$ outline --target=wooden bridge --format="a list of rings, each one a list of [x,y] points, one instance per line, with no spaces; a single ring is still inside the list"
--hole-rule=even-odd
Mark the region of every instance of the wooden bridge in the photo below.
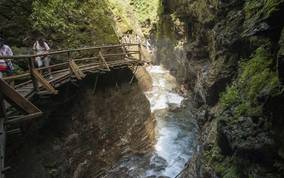
[[[135,68],[144,64],[141,54],[141,44],[121,44],[117,45],[109,45],[59,51],[49,52],[48,56],[51,60],[52,65],[45,67],[35,68],[35,57],[45,57],[46,55],[25,55],[9,57],[0,57],[0,59],[11,59],[15,62],[18,61],[24,64],[23,69],[24,67],[26,71],[21,74],[7,77],[0,79],[0,100],[1,104],[0,121],[0,172],[1,170],[0,178],[4,177],[4,172],[10,168],[4,166],[5,154],[6,134],[14,133],[19,131],[18,129],[8,130],[6,129],[14,125],[24,121],[39,117],[43,114],[41,110],[33,104],[30,100],[34,95],[54,95],[58,94],[57,88],[63,84],[72,81],[83,80],[88,73],[105,73],[111,71],[112,69],[131,68]],[[44,71],[51,69],[52,79]],[[9,83],[15,83],[15,86],[10,86]]]

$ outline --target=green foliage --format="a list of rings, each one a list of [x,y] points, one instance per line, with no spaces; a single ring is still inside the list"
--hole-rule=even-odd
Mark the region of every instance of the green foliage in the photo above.
[[[148,19],[152,21],[154,21],[155,20],[158,13],[159,4],[159,0],[154,0],[150,1],[146,0],[131,0],[131,2],[133,5],[138,17],[139,22],[142,23],[146,21]]]
[[[238,170],[235,165],[235,162],[234,157],[226,157],[221,154],[220,149],[216,144],[210,146],[212,147],[203,154],[203,155],[206,160],[209,164],[220,177],[227,178],[238,178],[240,177],[238,171]]]
[[[150,26],[156,22],[159,5],[159,0],[154,0],[150,2],[146,0],[108,0],[109,4],[111,5],[111,9],[115,19],[116,19],[116,23],[115,24],[117,28],[117,32],[120,36],[121,35],[127,32],[132,31],[136,34],[140,35],[145,34],[143,35],[148,35],[150,30],[151,30]]]
[[[281,3],[283,3],[283,0],[249,0],[251,1],[246,1],[245,6],[244,8],[246,13],[246,17],[249,18],[253,17],[253,16],[266,18],[270,16],[273,12],[277,11],[280,4]]]
[[[238,82],[239,84],[242,88],[244,93],[247,95],[247,99],[255,103],[255,99],[258,94],[264,89],[268,90],[272,90],[277,84],[278,82],[278,78],[275,72],[270,69],[271,64],[273,60],[272,61],[272,57],[268,55],[267,51],[263,48],[258,48],[254,57],[250,60],[246,62],[242,62],[241,65],[242,74],[241,75]]]
[[[197,1],[194,1],[192,4],[191,10],[192,9],[195,16],[198,17],[199,21],[204,23],[212,21],[216,16],[212,12],[208,6],[208,2],[209,4],[208,0],[201,0]],[[216,2],[213,1],[209,3],[212,5],[215,6]]]
[[[56,46],[60,46],[65,48],[70,47],[76,47],[84,45],[89,45],[107,43],[112,43],[117,42],[117,37],[116,39],[115,33],[112,27],[112,20],[107,13],[107,5],[104,1],[96,0],[75,1],[73,0],[46,0],[48,1],[35,0],[33,3],[33,12],[31,16],[31,20],[33,23],[33,29],[41,33],[56,44]]]
[[[137,17],[136,16],[133,12],[130,5],[129,4],[128,0],[108,0],[109,4],[110,4],[111,8],[113,14],[117,20],[116,19],[117,32],[118,30],[120,35],[127,32],[131,30],[135,30],[135,29],[139,28],[139,25],[135,23],[137,21],[135,21]]]
[[[27,37],[29,32],[31,29],[31,23],[28,19],[31,13],[32,9],[32,0],[23,0],[17,1],[13,0],[1,0],[0,3],[0,36],[3,36],[9,45],[18,46],[22,46],[28,39]]]
[[[226,170],[224,175],[223,178],[240,178],[240,176],[239,176],[236,168],[234,167],[230,167],[230,168]]]
[[[222,95],[221,99],[220,100],[221,103],[224,108],[226,108],[230,107],[235,104],[236,104],[236,101],[240,101],[239,91],[238,90],[236,86],[234,85],[231,86],[226,89],[226,93]]]
[[[271,94],[278,85],[278,78],[276,73],[271,69],[272,63],[272,58],[265,49],[261,47],[256,50],[255,55],[251,59],[247,61],[241,62],[240,67],[239,75],[235,82],[229,87],[226,90],[221,96],[220,102],[223,109],[234,108],[234,117],[247,116],[256,116],[261,114],[261,108],[260,103],[257,102],[257,98],[262,92],[266,92],[267,94]]]

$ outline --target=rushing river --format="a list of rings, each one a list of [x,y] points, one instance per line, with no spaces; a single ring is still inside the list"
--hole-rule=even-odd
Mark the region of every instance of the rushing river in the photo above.
[[[151,110],[154,114],[156,119],[156,140],[153,151],[144,155],[128,155],[124,157],[119,161],[111,172],[120,177],[146,178],[167,177],[175,178],[184,168],[186,163],[190,160],[196,147],[196,125],[194,121],[193,116],[185,98],[178,94],[176,81],[174,77],[170,75],[169,71],[160,66],[151,66],[146,69],[150,74],[153,80],[153,89],[145,93],[151,104]],[[123,175],[119,173],[123,171]]]

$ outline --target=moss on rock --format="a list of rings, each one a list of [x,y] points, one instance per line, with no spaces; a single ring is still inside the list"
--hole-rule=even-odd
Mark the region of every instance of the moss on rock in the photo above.
[[[240,63],[240,72],[238,77],[231,86],[228,87],[226,91],[222,95],[220,101],[221,106],[225,109],[234,107],[234,116],[237,118],[241,116],[261,116],[262,114],[260,104],[258,100],[261,95],[265,93],[267,95],[272,94],[278,86],[278,78],[275,69],[271,68],[273,60],[272,55],[271,57],[265,48],[261,47],[256,50],[254,55],[250,60],[244,61]]]
[[[33,23],[33,29],[41,33],[56,44],[56,46],[60,46],[62,48],[84,46],[97,44],[112,43],[116,43],[118,40],[112,25],[112,20],[108,14],[108,4],[103,1],[97,0],[81,1],[83,2],[68,0],[66,1],[62,0],[44,1],[35,0],[33,3],[33,12],[31,15],[31,19]]]

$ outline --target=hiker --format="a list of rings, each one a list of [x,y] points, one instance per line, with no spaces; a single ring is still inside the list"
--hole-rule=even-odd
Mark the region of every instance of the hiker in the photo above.
[[[39,38],[34,44],[33,46],[33,50],[36,55],[38,55],[47,54],[43,56],[39,56],[35,58],[35,61],[38,68],[43,67],[41,66],[48,67],[49,67],[50,63],[50,58],[48,57],[48,53],[50,49],[50,48],[43,38]],[[52,79],[51,70],[50,68],[46,68],[48,69],[48,74],[50,79]]]
[[[8,76],[12,75],[14,70],[14,69],[11,59],[0,59],[0,78],[3,78],[3,72],[6,72]],[[13,56],[13,53],[10,47],[9,46],[4,44],[4,39],[0,37],[0,56],[6,57],[9,56]]]

